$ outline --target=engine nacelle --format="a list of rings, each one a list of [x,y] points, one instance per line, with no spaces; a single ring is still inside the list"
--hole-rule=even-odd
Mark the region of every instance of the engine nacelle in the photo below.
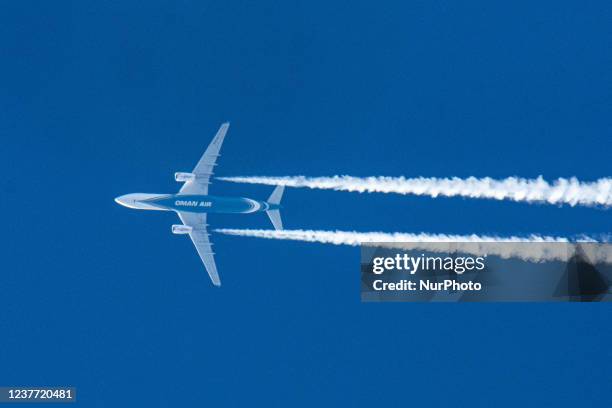
[[[180,172],[176,172],[175,175],[175,180],[178,182],[187,182],[195,180],[196,177],[195,174],[191,173]]]
[[[183,225],[172,225],[172,233],[175,234],[188,234],[192,232],[193,228],[189,226]]]

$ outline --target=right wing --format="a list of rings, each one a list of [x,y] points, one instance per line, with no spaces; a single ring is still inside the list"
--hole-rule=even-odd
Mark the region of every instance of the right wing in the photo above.
[[[214,252],[212,252],[212,244],[209,239],[209,235],[206,229],[206,213],[176,212],[183,223],[183,224],[192,228],[192,230],[189,235],[212,281],[215,286],[220,286],[221,284],[220,280],[214,259]]]
[[[195,167],[192,172],[195,176],[195,180],[186,182],[182,187],[178,193],[182,195],[191,194],[195,194],[208,195],[208,186],[210,183],[210,178],[213,174],[214,167],[217,159],[227,131],[229,127],[229,122],[227,122],[222,124],[200,160]]]

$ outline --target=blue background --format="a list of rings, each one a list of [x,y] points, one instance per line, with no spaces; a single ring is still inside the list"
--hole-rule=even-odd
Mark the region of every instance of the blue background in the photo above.
[[[403,2],[208,2],[186,1],[42,2],[20,1],[0,5],[0,203],[2,230],[0,289],[0,385],[75,385],[79,391],[79,405],[108,407],[120,400],[132,406],[359,405],[402,406],[409,403],[439,407],[469,400],[471,406],[564,405],[595,406],[609,404],[612,328],[607,304],[360,304],[359,295],[358,248],[213,235],[223,287],[213,288],[188,238],[170,235],[175,214],[132,211],[114,204],[113,197],[130,192],[175,192],[174,171],[190,171],[222,121],[231,120],[217,175],[334,175],[545,177],[575,176],[586,181],[610,175],[612,84],[612,8],[609,2],[488,2],[417,1]],[[612,229],[609,210],[500,202],[290,189],[285,193],[283,218],[287,228],[448,233],[547,234],[609,233]],[[209,217],[213,227],[270,228],[266,215]],[[272,188],[215,182],[210,193],[266,199]]]

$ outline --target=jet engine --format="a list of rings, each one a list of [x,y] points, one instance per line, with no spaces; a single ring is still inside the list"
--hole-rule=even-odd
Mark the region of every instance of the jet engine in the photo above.
[[[172,233],[175,234],[188,234],[192,232],[193,228],[189,226],[183,225],[172,225]]]
[[[175,180],[178,182],[187,182],[195,180],[196,177],[195,174],[191,173],[180,172],[176,172],[175,175]]]

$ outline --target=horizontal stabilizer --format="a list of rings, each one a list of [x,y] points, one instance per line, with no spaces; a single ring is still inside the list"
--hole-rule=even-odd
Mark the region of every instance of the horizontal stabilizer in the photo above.
[[[281,185],[276,187],[268,199],[267,202],[271,204],[276,204],[276,205],[280,204],[284,190],[284,186]]]
[[[272,223],[276,231],[277,230],[282,230],[283,228],[280,212],[277,208],[273,210],[267,210],[266,212]]]

